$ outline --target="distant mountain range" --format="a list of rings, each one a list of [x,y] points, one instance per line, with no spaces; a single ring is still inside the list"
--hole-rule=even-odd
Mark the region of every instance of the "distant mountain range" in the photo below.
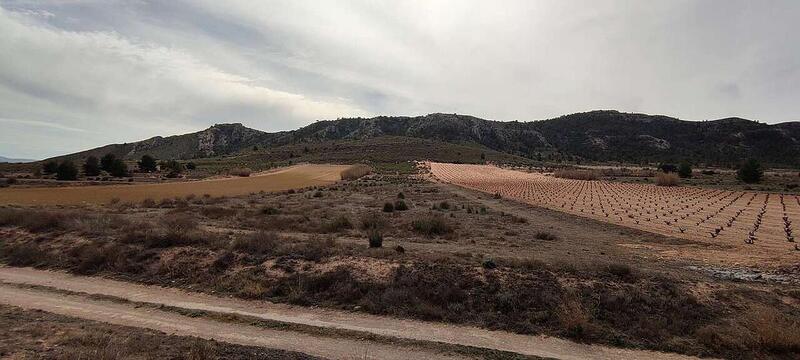
[[[25,159],[9,158],[1,156],[0,157],[0,163],[22,163],[33,162],[37,160],[29,159]]]
[[[133,143],[115,144],[64,156],[70,158],[83,158],[90,155],[101,156],[109,152],[127,158],[138,158],[145,153],[163,159],[171,158],[186,159],[235,154],[254,148],[267,149],[296,145],[374,139],[383,137],[424,139],[430,141],[485,149],[534,160],[620,161],[633,163],[675,162],[683,160],[714,165],[734,165],[751,156],[771,166],[800,167],[800,122],[789,122],[771,125],[738,118],[731,118],[708,121],[685,121],[665,116],[605,111],[594,111],[568,115],[553,119],[527,122],[503,122],[480,119],[472,116],[440,113],[414,117],[349,118],[327,121],[319,121],[296,130],[270,133],[248,128],[240,124],[220,124],[195,133],[165,137],[157,137]],[[436,159],[437,153],[430,153],[427,158]],[[396,152],[403,153],[406,149],[398,148]]]

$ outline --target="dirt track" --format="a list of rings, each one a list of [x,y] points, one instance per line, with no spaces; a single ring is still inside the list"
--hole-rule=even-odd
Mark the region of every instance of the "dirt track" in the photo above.
[[[294,166],[254,176],[156,184],[112,185],[56,187],[24,188],[12,188],[0,189],[0,204],[37,205],[70,205],[88,203],[109,203],[113,198],[122,201],[137,202],[148,198],[158,200],[166,198],[183,197],[190,195],[233,196],[262,191],[278,191],[311,186],[325,185],[341,180],[340,172],[350,166],[344,165],[330,165],[308,164]]]
[[[302,352],[312,355],[335,358],[371,357],[384,359],[397,358],[442,358],[454,356],[425,349],[402,347],[353,339],[327,338],[294,332],[269,330],[241,324],[225,323],[208,319],[187,317],[168,312],[135,307],[131,305],[93,299],[83,296],[60,296],[44,290],[22,289],[7,284],[23,284],[44,286],[81,293],[107,295],[132,301],[165,305],[187,309],[244,315],[270,320],[328,328],[352,330],[402,339],[477,347],[514,352],[527,355],[565,359],[685,359],[690,357],[646,351],[629,350],[581,344],[550,337],[521,335],[462,326],[388,318],[348,312],[305,308],[258,301],[246,301],[128,283],[99,278],[77,277],[63,273],[21,268],[0,267],[0,292],[0,302],[24,308],[42,310],[59,314],[122,325],[133,326],[245,345],[254,345]]]

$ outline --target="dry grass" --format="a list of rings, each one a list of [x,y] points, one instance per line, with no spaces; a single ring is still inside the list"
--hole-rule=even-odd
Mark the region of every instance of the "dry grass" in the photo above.
[[[342,180],[354,180],[374,172],[374,169],[370,166],[362,164],[356,164],[346,169],[341,172],[341,176]]]
[[[598,180],[598,173],[593,170],[569,169],[562,169],[560,170],[556,170],[552,175],[559,178],[573,179],[578,180]]]
[[[228,171],[229,175],[234,176],[245,177],[249,177],[253,171],[249,168],[233,168]]]
[[[678,174],[674,173],[664,173],[662,172],[655,175],[655,181],[656,185],[661,186],[675,186],[679,185],[680,181]]]
[[[800,332],[795,330],[800,329],[800,323],[799,323],[788,318],[774,309],[765,307],[760,307],[750,311],[750,318],[746,323],[747,328],[753,333],[755,339],[761,347],[770,351],[778,353],[791,352],[800,352]]]

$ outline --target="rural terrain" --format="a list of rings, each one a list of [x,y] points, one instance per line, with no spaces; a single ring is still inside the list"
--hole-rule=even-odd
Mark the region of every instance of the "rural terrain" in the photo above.
[[[693,358],[796,359],[800,354],[800,250],[796,245],[800,215],[797,123],[769,125],[741,119],[689,122],[661,116],[599,111],[528,123],[488,121],[460,114],[321,121],[291,132],[266,133],[236,124],[217,125],[201,132],[107,146],[36,162],[0,164],[0,346],[0,358],[306,358],[673,359]]]

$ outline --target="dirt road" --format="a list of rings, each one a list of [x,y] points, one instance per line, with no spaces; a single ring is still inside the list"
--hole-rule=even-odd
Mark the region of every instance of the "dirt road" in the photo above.
[[[689,359],[681,355],[622,349],[582,344],[545,336],[528,336],[471,327],[389,318],[349,312],[290,306],[260,301],[248,301],[187,292],[180,290],[134,284],[101,278],[79,277],[63,273],[23,268],[0,267],[0,302],[12,305],[116,324],[140,327],[246,345],[255,345],[302,352],[312,355],[334,358],[372,357],[385,359],[396,358],[447,358],[455,355],[424,349],[403,347],[354,339],[328,338],[293,332],[268,330],[242,324],[226,323],[200,318],[191,318],[164,311],[150,310],[113,302],[91,299],[85,296],[60,296],[43,290],[21,289],[9,284],[22,284],[44,286],[79,293],[113,296],[135,302],[159,304],[186,309],[243,315],[264,319],[324,328],[351,330],[400,339],[449,344],[499,350],[534,356],[563,359]]]
[[[148,198],[158,200],[166,198],[183,197],[193,194],[199,196],[207,194],[213,196],[233,196],[262,191],[277,191],[330,184],[341,179],[340,174],[349,165],[304,164],[249,177],[228,178],[154,184],[79,186],[27,188],[15,187],[0,189],[0,204],[37,205],[71,205],[88,203],[92,204],[107,203],[114,199],[126,202],[137,202]]]

